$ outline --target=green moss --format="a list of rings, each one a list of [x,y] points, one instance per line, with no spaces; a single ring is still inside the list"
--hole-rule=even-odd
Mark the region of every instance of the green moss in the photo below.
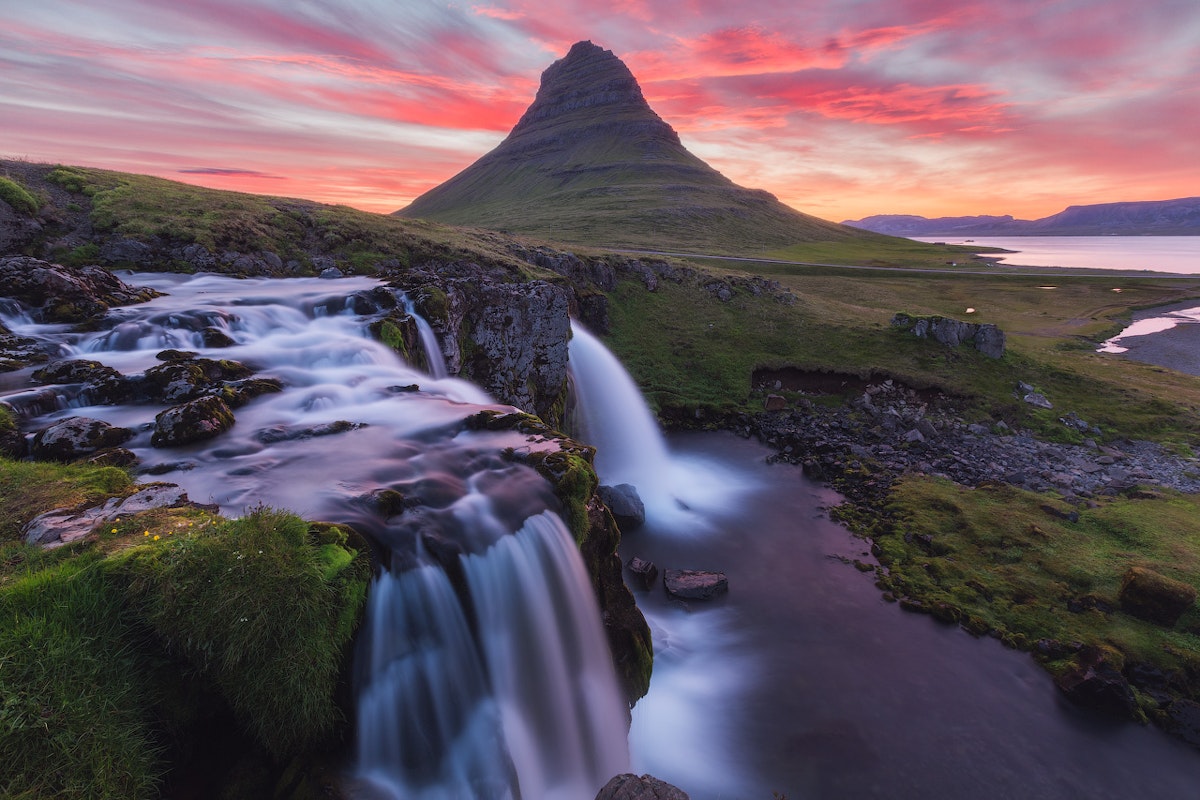
[[[0,201],[6,202],[18,214],[32,215],[37,213],[42,204],[29,190],[12,178],[6,177],[0,177]]]
[[[73,248],[61,261],[68,266],[83,266],[96,263],[99,259],[100,249],[98,245],[93,242]]]
[[[242,519],[218,523],[201,532],[129,549],[110,559],[135,615],[146,623],[166,650],[182,658],[224,696],[241,724],[270,752],[280,757],[320,745],[344,722],[333,697],[342,659],[365,596],[368,568],[365,554],[347,551],[342,544],[309,535],[308,524],[292,514],[259,508]]]
[[[128,473],[114,467],[85,467],[44,462],[22,462],[0,459],[0,542],[19,540],[21,525],[38,514],[51,509],[99,502],[109,496],[128,493],[133,485]]]
[[[982,628],[998,631],[1019,647],[1043,639],[1108,646],[1128,660],[1143,661],[1167,669],[1200,671],[1200,612],[1193,607],[1171,630],[1118,611],[1122,582],[1132,569],[1160,573],[1174,585],[1200,587],[1200,535],[1194,523],[1200,512],[1200,497],[1168,494],[1155,498],[1115,498],[1093,508],[1079,509],[1075,524],[1047,511],[1048,498],[1008,486],[987,486],[972,490],[945,481],[910,477],[898,483],[885,514],[875,517],[874,534],[879,560],[888,569],[888,589],[919,599],[927,606],[943,604]],[[1200,697],[1200,683],[1191,690]]]

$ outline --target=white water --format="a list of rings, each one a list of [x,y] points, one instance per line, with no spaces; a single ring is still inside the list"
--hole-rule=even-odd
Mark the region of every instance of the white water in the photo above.
[[[580,325],[573,322],[569,353],[570,372],[573,382],[579,438],[596,447],[595,468],[602,483],[609,485],[629,484],[635,487],[645,506],[648,520],[684,534],[704,530],[707,526],[706,516],[712,511],[727,508],[752,485],[717,462],[708,459],[674,457],[670,452],[661,430],[636,383],[615,356],[597,338]]]
[[[416,322],[421,342],[429,369],[429,373],[435,378],[445,378],[448,374],[445,358],[435,334],[428,322],[417,312],[411,299],[405,294],[402,298],[405,310]]]
[[[147,467],[156,467],[197,501],[218,503],[231,516],[259,504],[291,509],[309,518],[351,522],[378,541],[394,565],[373,583],[366,625],[360,637],[357,785],[364,797],[556,800],[592,796],[611,776],[628,769],[625,714],[592,590],[575,547],[552,509],[557,506],[549,485],[531,469],[506,461],[501,451],[515,443],[511,434],[466,431],[462,421],[485,408],[504,410],[470,382],[421,374],[367,335],[369,319],[353,311],[370,305],[377,282],[367,279],[236,280],[222,276],[136,275],[125,280],[171,293],[148,303],[114,310],[108,330],[82,335],[21,319],[22,333],[131,374],[157,364],[155,354],[167,346],[199,351],[202,356],[238,360],[283,383],[285,391],[260,397],[237,409],[234,428],[207,442],[169,449],[150,447],[150,425],[162,406],[86,406],[76,387],[52,387],[57,408],[47,414],[29,399],[39,392],[20,387],[3,397],[28,415],[21,422],[30,431],[67,416],[92,416],[138,431],[128,445]],[[386,517],[369,502],[372,491],[397,489],[410,501],[404,512]],[[206,351],[201,330],[216,325],[236,342],[232,347]],[[320,434],[317,427],[343,421],[358,426],[340,434]],[[462,553],[447,560],[430,557],[432,545]]]

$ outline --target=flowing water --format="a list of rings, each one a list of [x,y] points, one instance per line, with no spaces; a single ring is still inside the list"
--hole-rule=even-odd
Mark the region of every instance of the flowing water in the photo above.
[[[93,358],[131,375],[158,363],[154,355],[166,347],[194,350],[208,357],[238,360],[286,387],[237,409],[235,427],[213,440],[177,448],[150,447],[152,421],[163,406],[92,406],[76,385],[29,390],[26,372],[9,377],[4,393],[30,431],[70,415],[99,418],[137,431],[127,446],[150,468],[184,487],[194,501],[215,503],[233,517],[259,504],[291,509],[309,518],[350,522],[376,540],[389,565],[373,584],[356,666],[358,693],[358,747],[351,784],[360,796],[433,799],[590,798],[608,778],[627,769],[626,717],[591,586],[574,543],[557,515],[550,487],[536,472],[503,459],[502,448],[525,442],[511,434],[464,431],[461,421],[484,408],[503,409],[470,382],[419,373],[368,336],[368,319],[377,309],[405,303],[368,279],[237,280],[224,277],[138,274],[125,279],[170,293],[143,305],[113,310],[104,330],[81,335],[38,323],[15,307],[0,308],[6,323],[23,335],[39,337],[63,356]],[[374,492],[399,490],[414,507],[390,518],[372,500]],[[203,331],[216,326],[235,341],[232,347],[206,350]],[[422,326],[428,362],[444,376],[440,352],[427,326]]]
[[[946,799],[1193,797],[1200,755],[1160,731],[1102,717],[1064,704],[1048,676],[1028,656],[883,602],[870,577],[853,568],[853,560],[872,561],[863,544],[829,519],[824,509],[840,501],[835,493],[810,483],[796,466],[766,463],[767,449],[727,433],[678,435],[665,442],[657,430],[642,432],[650,452],[674,462],[655,471],[675,475],[676,488],[686,490],[688,473],[723,491],[709,497],[703,526],[678,515],[657,518],[623,537],[621,555],[651,560],[661,568],[719,570],[728,574],[730,593],[712,602],[683,605],[668,598],[660,586],[635,593],[654,634],[655,668],[650,693],[634,708],[630,742],[634,771],[652,773],[685,789],[694,800],[785,796],[791,800],[835,798]],[[576,386],[606,386],[626,398],[628,391],[607,360],[577,360],[571,351]],[[605,427],[592,433],[601,452],[622,435]],[[598,460],[602,482],[628,478],[629,472],[605,473],[606,463]],[[599,375],[578,374],[599,364]]]

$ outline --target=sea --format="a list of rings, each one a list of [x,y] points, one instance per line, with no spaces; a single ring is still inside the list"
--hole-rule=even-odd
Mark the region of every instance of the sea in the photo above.
[[[995,255],[996,260],[1005,265],[1022,266],[1047,266],[1115,270],[1142,270],[1179,274],[1200,274],[1200,236],[1005,236],[958,239],[942,236],[938,237],[912,237],[918,241],[1000,248],[1014,252]]]

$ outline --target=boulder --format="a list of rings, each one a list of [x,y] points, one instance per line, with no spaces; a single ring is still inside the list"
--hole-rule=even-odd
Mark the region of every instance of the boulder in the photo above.
[[[893,326],[911,333],[918,338],[931,338],[948,347],[958,347],[964,344],[971,344],[974,348],[987,357],[998,359],[1004,355],[1006,343],[1005,333],[996,326],[992,324],[971,323],[938,316],[915,316],[903,313],[897,313],[890,322]]]
[[[595,800],[689,800],[689,796],[679,788],[648,775],[637,776],[629,772],[612,778],[598,793]]]
[[[84,417],[71,417],[55,423],[37,432],[30,448],[32,457],[39,460],[71,461],[94,453],[105,448],[116,447],[133,437],[133,431],[115,426],[101,420]]]
[[[615,486],[609,486],[603,485],[598,488],[598,494],[601,500],[610,510],[620,529],[624,533],[634,530],[645,523],[645,507],[635,487],[629,484],[620,484]]]
[[[49,322],[81,322],[103,315],[109,307],[143,302],[159,295],[155,290],[130,286],[102,267],[92,266],[77,269],[24,256],[0,257],[0,286],[4,286],[5,295],[39,311],[41,317]]]
[[[83,359],[70,359],[55,362],[33,372],[31,377],[35,382],[45,385],[82,384],[82,393],[89,404],[118,404],[130,401],[133,390],[130,381],[116,369],[93,360]]]
[[[172,360],[147,369],[142,380],[143,390],[150,399],[160,402],[171,403],[194,399],[200,395],[217,391],[227,382],[249,378],[253,374],[250,369],[235,361],[199,358],[188,360]]]
[[[166,410],[156,416],[154,430],[151,441],[152,446],[159,447],[176,446],[213,438],[227,430],[234,424],[234,415],[224,401],[215,396],[206,396]]]
[[[780,395],[772,394],[768,394],[764,402],[764,411],[783,411],[787,409],[787,402],[786,398]]]
[[[1052,404],[1043,394],[1035,392],[1029,392],[1022,397],[1023,401],[1038,408],[1049,409],[1053,408]]]
[[[1071,701],[1083,706],[1097,709],[1125,717],[1134,711],[1136,703],[1132,689],[1120,670],[1109,660],[1109,656],[1098,648],[1089,646],[1081,649],[1074,664],[1064,672],[1055,678],[1056,685]]]
[[[1167,710],[1168,721],[1167,729],[1193,746],[1200,747],[1200,703],[1185,699],[1177,699],[1172,702]]]
[[[1119,594],[1120,605],[1125,612],[1144,620],[1168,627],[1174,626],[1182,614],[1194,604],[1198,593],[1194,586],[1167,577],[1146,567],[1130,567],[1124,577]]]
[[[638,557],[631,557],[627,563],[627,567],[636,580],[643,589],[649,590],[654,584],[658,576],[658,568],[653,562],[642,559]]]
[[[673,569],[667,569],[664,573],[664,585],[667,593],[673,597],[686,600],[709,600],[728,591],[728,582],[725,574],[720,572]]]

